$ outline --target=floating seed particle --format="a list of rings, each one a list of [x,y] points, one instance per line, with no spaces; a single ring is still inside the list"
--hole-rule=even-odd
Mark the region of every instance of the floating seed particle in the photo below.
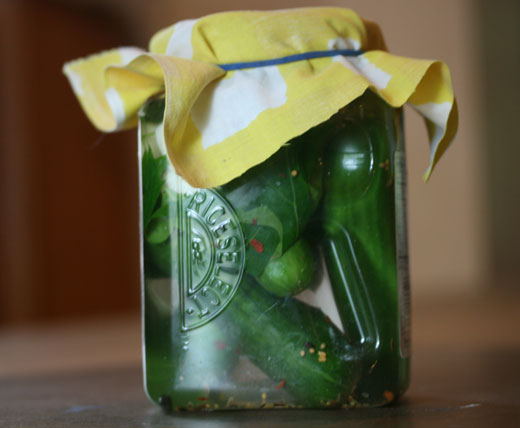
[[[315,352],[315,348],[313,347],[312,347],[309,349],[309,353],[312,354],[316,353]]]
[[[318,353],[319,357],[318,360],[319,362],[323,362],[323,363],[327,361],[326,354],[327,353],[323,351],[319,351]]]
[[[305,351],[303,350],[300,351],[300,356],[303,357],[305,356]]]
[[[296,177],[298,175],[298,171],[296,170],[292,170],[291,172],[291,176],[294,177]]]
[[[325,349],[326,348],[326,344],[325,343],[321,343],[320,348],[321,349]]]
[[[394,393],[390,391],[384,391],[383,394],[386,401],[389,402],[393,401],[394,397]]]
[[[209,409],[210,407],[211,409],[211,405],[208,403],[206,403],[205,406],[205,408]]]
[[[262,400],[264,400],[265,401],[267,397],[267,395],[264,391],[261,396],[262,396]]]

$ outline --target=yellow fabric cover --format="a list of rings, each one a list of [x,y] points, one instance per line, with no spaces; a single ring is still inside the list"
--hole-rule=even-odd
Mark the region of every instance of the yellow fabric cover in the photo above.
[[[424,117],[430,139],[430,161],[425,176],[426,180],[455,135],[458,120],[456,104],[448,67],[440,61],[410,59],[388,54],[379,26],[361,18],[352,10],[337,8],[304,8],[273,11],[250,11],[218,13],[197,19],[182,21],[158,32],[151,40],[148,52],[135,48],[119,48],[67,63],[64,70],[87,116],[100,131],[109,132],[136,126],[139,109],[149,97],[165,92],[166,102],[164,134],[169,157],[177,173],[194,187],[205,188],[224,184],[275,153],[284,143],[326,120],[369,88],[396,108],[408,102]],[[340,56],[302,60],[291,63],[224,72],[217,64],[265,60],[313,51],[361,48],[365,53],[358,56]]]

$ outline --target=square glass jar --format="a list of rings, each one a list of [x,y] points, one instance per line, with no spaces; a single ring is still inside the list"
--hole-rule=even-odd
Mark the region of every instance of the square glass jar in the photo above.
[[[409,290],[406,227],[406,199],[405,160],[401,110],[392,108],[369,90],[325,122],[288,142],[276,154],[220,188],[194,189],[176,173],[167,156],[163,130],[164,98],[151,99],[139,114],[142,267],[145,388],[150,399],[168,411],[195,410],[281,408],[332,408],[385,405],[403,394],[409,382]]]

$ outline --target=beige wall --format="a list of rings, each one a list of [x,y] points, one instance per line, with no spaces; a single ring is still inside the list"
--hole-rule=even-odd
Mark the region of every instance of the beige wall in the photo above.
[[[330,1],[326,4],[353,8],[361,15],[380,24],[390,50],[394,53],[405,56],[440,59],[448,63],[451,69],[460,112],[460,126],[457,138],[428,183],[424,184],[421,179],[428,160],[427,136],[421,118],[411,110],[407,110],[406,123],[409,174],[409,216],[411,271],[414,294],[419,295],[447,292],[463,292],[479,289],[488,279],[489,271],[487,249],[486,215],[483,190],[482,128],[481,94],[482,78],[479,67],[477,3],[471,0],[438,0],[434,2],[411,0],[395,0],[391,2],[363,0]],[[130,21],[140,23],[140,37],[147,38],[157,29],[177,20],[228,9],[265,9],[317,5],[324,3],[316,1],[303,1],[281,0],[253,1],[223,0],[213,3],[197,0],[179,0],[175,2],[155,1],[145,21],[133,14],[127,15]]]
[[[520,71],[520,50],[518,46],[520,42],[520,2],[516,0],[502,0],[498,2],[489,2],[485,0],[479,0],[481,6],[480,21],[480,46],[485,55],[482,62],[482,67],[485,83],[485,95],[483,101],[485,108],[485,142],[484,153],[486,161],[487,174],[486,187],[489,210],[490,240],[489,244],[494,283],[518,288],[520,272],[519,254],[520,230],[518,223],[520,216],[520,169],[517,162],[520,157],[520,144],[518,144],[519,127]]]

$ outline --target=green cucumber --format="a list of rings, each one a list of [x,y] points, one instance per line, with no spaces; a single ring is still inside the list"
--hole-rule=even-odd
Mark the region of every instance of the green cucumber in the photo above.
[[[265,291],[253,278],[246,276],[232,302],[223,314],[231,330],[237,335],[242,353],[273,380],[278,384],[278,388],[286,388],[294,398],[297,405],[314,408],[338,405],[347,401],[359,379],[360,367],[359,355],[352,348],[343,333],[318,309],[291,297],[280,299]]]
[[[300,238],[316,208],[322,192],[306,173],[307,167],[302,156],[302,141],[295,139],[284,146],[267,160],[224,186],[216,189],[232,206],[240,221],[247,245],[246,249],[247,271],[258,279],[268,264],[281,256]]]
[[[397,242],[395,213],[394,170],[395,130],[394,125],[395,111],[370,92],[349,108],[360,112],[329,144],[326,155],[323,191],[322,220],[323,230],[322,249],[335,300],[343,326],[353,345],[363,349],[365,360],[363,372],[356,396],[356,400],[373,404],[381,404],[398,395],[399,374],[402,370],[399,349],[398,291],[396,249]]]
[[[278,297],[283,297],[297,294],[307,288],[312,284],[316,274],[316,263],[312,249],[307,241],[301,238],[280,257],[270,262],[259,279],[260,284],[266,289]]]

